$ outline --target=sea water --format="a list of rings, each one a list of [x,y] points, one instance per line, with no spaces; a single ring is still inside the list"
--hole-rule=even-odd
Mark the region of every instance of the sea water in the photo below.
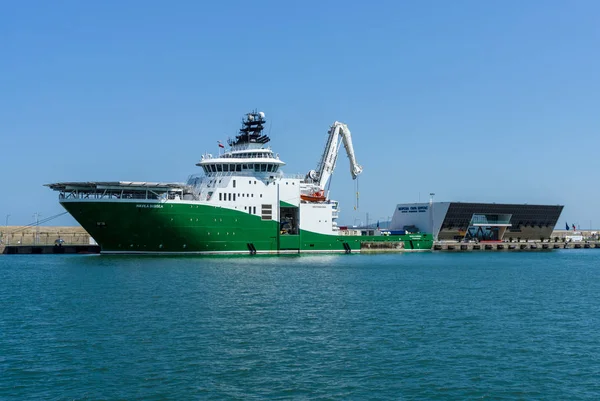
[[[191,399],[224,400],[421,400],[425,399],[580,400],[600,399],[600,250],[560,250],[544,252],[516,252],[424,253],[263,257],[115,257],[102,255],[0,255],[0,399],[73,400],[174,400]]]

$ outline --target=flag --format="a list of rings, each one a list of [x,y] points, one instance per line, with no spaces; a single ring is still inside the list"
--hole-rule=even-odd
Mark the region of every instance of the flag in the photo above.
[[[224,145],[220,142],[222,141],[218,141],[218,145],[220,148],[224,148]]]
[[[566,230],[568,231],[570,229],[568,224],[566,221],[565,225],[566,223]]]

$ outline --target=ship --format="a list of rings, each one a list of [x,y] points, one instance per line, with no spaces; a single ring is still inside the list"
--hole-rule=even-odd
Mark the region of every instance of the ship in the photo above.
[[[395,235],[375,229],[356,229],[338,226],[340,208],[338,201],[330,199],[328,183],[335,167],[342,142],[350,162],[351,178],[356,179],[363,169],[356,161],[350,131],[346,124],[336,121],[329,128],[324,150],[316,168],[306,174],[294,175],[284,174],[282,169],[285,164],[269,145],[270,138],[265,132],[266,120],[264,112],[253,111],[244,115],[239,132],[224,144],[218,141],[217,154],[204,153],[197,165],[202,170],[189,176],[185,182],[143,182],[135,181],[61,182],[44,185],[58,192],[59,202],[99,245],[103,254],[276,254],[332,252],[347,253],[358,252],[374,243],[407,250],[430,250],[434,242],[431,234],[404,232]]]

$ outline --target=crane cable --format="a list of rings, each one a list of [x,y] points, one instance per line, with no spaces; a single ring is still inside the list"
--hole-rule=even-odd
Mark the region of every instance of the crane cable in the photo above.
[[[10,232],[7,232],[7,234],[12,234],[27,230],[29,228],[37,226],[48,222],[54,219],[64,215],[68,213],[69,212],[62,212],[62,213],[43,219],[33,223],[28,224]]]
[[[358,210],[359,204],[359,191],[358,178],[359,178],[357,175],[355,185],[355,190],[356,196],[354,210]]]

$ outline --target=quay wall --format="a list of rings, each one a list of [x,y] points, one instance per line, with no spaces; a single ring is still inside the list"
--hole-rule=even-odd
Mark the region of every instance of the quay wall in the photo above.
[[[461,243],[449,241],[439,241],[434,243],[433,250],[453,251],[468,250],[472,251],[499,250],[538,250],[561,249],[600,249],[600,240],[598,236],[599,230],[583,230],[577,231],[587,240],[580,242],[569,242],[565,240],[567,236],[573,235],[573,231],[561,230],[554,230],[550,239],[543,241],[516,242],[516,237],[513,242],[506,241],[498,243]],[[0,226],[0,254],[2,254],[6,245],[17,246],[35,246],[54,245],[56,240],[61,239],[64,245],[94,245],[95,243],[92,237],[80,226]],[[389,246],[374,243],[363,247],[362,252],[403,251],[401,243],[395,243]]]
[[[546,242],[537,241],[535,242],[492,242],[470,243],[448,242],[435,242],[433,246],[433,251],[479,251],[483,252],[488,251],[540,251],[560,249],[596,249],[600,250],[600,241],[563,242],[545,241]]]

